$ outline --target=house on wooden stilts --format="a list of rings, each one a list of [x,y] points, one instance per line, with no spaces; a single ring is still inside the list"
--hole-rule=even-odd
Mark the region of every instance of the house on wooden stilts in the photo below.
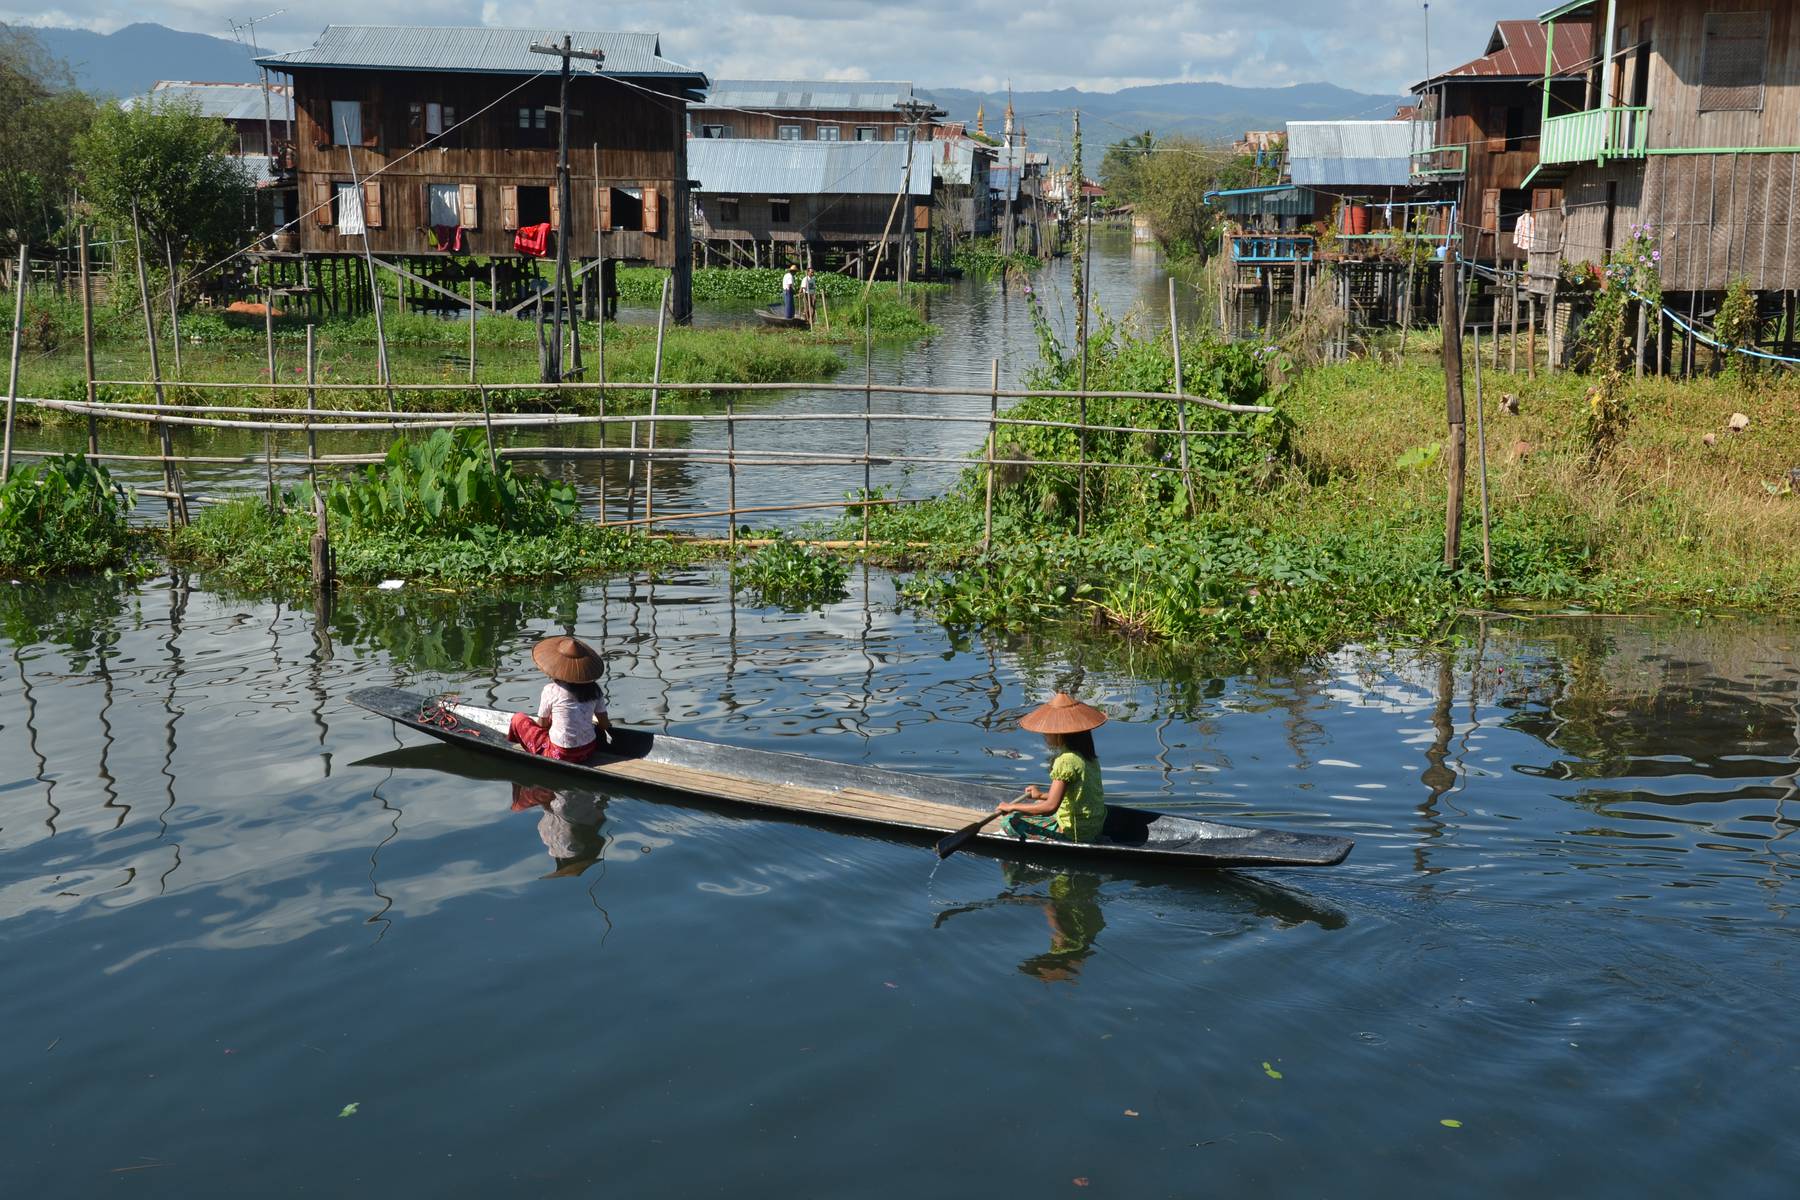
[[[470,283],[482,284],[494,309],[520,308],[545,288],[557,238],[566,238],[582,297],[593,297],[597,263],[644,263],[673,270],[673,315],[683,321],[691,314],[691,253],[685,106],[708,84],[704,73],[663,58],[657,34],[526,29],[329,26],[310,49],[261,57],[259,64],[291,77],[295,110],[295,164],[299,185],[299,255],[285,265],[295,290],[327,308],[368,304],[367,275],[355,262],[368,250],[379,269],[398,279],[402,303],[434,308],[467,304]],[[576,49],[600,52],[600,61],[575,59],[570,87],[570,212],[559,211],[557,182],[559,59],[531,51],[533,44],[558,44],[567,33]]]

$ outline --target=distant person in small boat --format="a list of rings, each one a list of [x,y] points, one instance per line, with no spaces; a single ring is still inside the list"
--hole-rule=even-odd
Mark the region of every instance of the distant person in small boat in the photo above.
[[[784,308],[784,316],[788,319],[793,319],[795,315],[795,291],[796,281],[791,263],[785,271],[781,282],[782,296]]]
[[[1104,713],[1063,693],[1059,693],[1021,720],[1021,728],[1042,734],[1053,755],[1048,792],[1034,784],[1026,789],[1026,800],[999,805],[999,811],[1005,815],[1000,829],[1017,838],[1037,837],[1060,841],[1089,842],[1097,840],[1105,827],[1106,808],[1099,765],[1091,731],[1107,721]]]
[[[814,320],[818,286],[813,267],[808,267],[799,285],[802,299],[802,315],[810,325]]]
[[[603,673],[603,659],[589,646],[574,637],[561,636],[542,639],[533,649],[532,660],[550,680],[542,690],[537,716],[516,712],[510,721],[509,738],[537,756],[581,763],[593,753],[602,734],[610,738],[611,728],[605,699],[597,683]]]

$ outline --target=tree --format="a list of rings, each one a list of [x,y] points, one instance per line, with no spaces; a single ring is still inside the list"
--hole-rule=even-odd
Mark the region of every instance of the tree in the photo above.
[[[100,217],[121,230],[130,230],[135,203],[147,249],[168,247],[179,258],[190,245],[214,250],[235,247],[247,230],[254,196],[252,181],[241,163],[228,153],[236,142],[226,123],[201,115],[196,105],[183,102],[143,102],[128,108],[104,106],[76,144],[76,163],[87,197]]]
[[[66,66],[51,56],[32,32],[0,23],[0,163],[0,247],[10,260],[20,242],[45,245],[66,229],[74,141],[93,119],[94,101],[74,88]]]
[[[1139,174],[1143,166],[1159,146],[1153,131],[1145,130],[1114,143],[1106,149],[1100,169],[1100,179],[1109,196],[1118,201],[1135,203],[1138,198]]]

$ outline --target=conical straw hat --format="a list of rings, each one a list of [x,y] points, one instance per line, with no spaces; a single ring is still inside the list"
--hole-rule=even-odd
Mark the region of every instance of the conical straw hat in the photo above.
[[[603,661],[595,651],[579,639],[567,636],[554,636],[537,642],[532,653],[533,662],[550,678],[559,682],[573,684],[596,682],[603,675]]]
[[[1045,734],[1065,734],[1091,730],[1105,723],[1107,718],[1100,710],[1077,700],[1065,693],[1057,693],[1048,701],[1020,720],[1020,726],[1028,731]]]

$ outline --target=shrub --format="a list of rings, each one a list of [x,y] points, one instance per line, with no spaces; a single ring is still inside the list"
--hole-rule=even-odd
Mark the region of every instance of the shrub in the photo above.
[[[517,475],[509,462],[491,460],[481,431],[465,429],[456,431],[438,430],[420,442],[402,436],[393,443],[383,463],[367,467],[362,475],[331,487],[326,500],[333,514],[358,530],[424,533],[457,536],[479,527],[521,533],[550,533],[568,521],[578,508],[574,489],[567,483]]]
[[[130,548],[127,520],[133,504],[130,494],[101,466],[91,464],[79,455],[68,454],[16,472],[0,490],[0,566],[30,574],[115,565],[126,561]]]
[[[821,607],[844,597],[849,566],[841,560],[778,537],[737,568],[736,587],[749,593],[756,604],[795,608]]]

